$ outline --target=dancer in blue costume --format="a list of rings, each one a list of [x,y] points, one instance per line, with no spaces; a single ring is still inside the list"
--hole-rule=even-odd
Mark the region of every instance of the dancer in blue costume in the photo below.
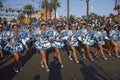
[[[71,51],[71,46],[69,44],[70,39],[69,41],[70,38],[71,30],[69,30],[69,26],[67,25],[65,25],[65,26],[62,31],[63,32],[61,32],[63,36],[63,40],[65,45],[64,47],[66,48],[63,48],[67,51],[68,55],[68,57],[70,60],[74,60],[70,57],[72,56],[69,56],[72,52]]]
[[[0,57],[3,58],[3,43],[2,42],[4,37],[2,36],[4,36],[2,28],[2,25],[0,25]]]
[[[55,49],[55,56],[58,60],[61,65],[61,67],[64,67],[62,61],[61,56],[60,49],[64,47],[64,43],[62,39],[63,37],[62,33],[61,32],[61,26],[62,28],[61,24],[57,24],[56,27],[56,32],[54,36],[54,38],[52,42],[52,47],[56,48]]]
[[[89,24],[86,25],[86,30],[84,34],[83,35],[83,36],[82,40],[84,41],[82,41],[85,46],[85,50],[88,54],[91,61],[95,61],[94,60],[90,52],[90,45],[91,47],[94,43],[93,37],[93,33],[91,29],[92,26]]]
[[[35,38],[35,34],[34,36],[35,31],[31,25],[28,26],[28,30],[27,37],[28,37],[27,44],[28,45],[29,53],[32,54],[33,42],[34,44]]]
[[[77,63],[79,63],[79,62],[76,55],[76,48],[74,48],[78,46],[78,41],[77,30],[76,25],[72,25],[71,34],[68,36],[70,36],[69,39],[69,43],[71,47],[70,56],[69,54],[69,58],[71,61],[73,57],[75,61]]]
[[[3,57],[4,49],[4,47],[8,44],[9,40],[10,33],[9,29],[7,32],[7,30],[3,30],[3,28],[1,24],[0,26],[0,39],[1,37],[0,42],[0,49],[1,57]]]
[[[117,23],[116,26],[115,24],[110,32],[109,36],[111,40],[113,47],[111,50],[113,49],[115,51],[117,59],[118,58],[120,58],[119,51],[118,46],[119,48],[118,43],[120,40],[120,36],[119,29],[118,31],[119,25]]]
[[[4,48],[5,50],[10,52],[15,58],[14,64],[14,68],[13,68],[15,72],[19,72],[20,70],[20,53],[24,50],[23,45],[21,41],[21,38],[18,32],[18,25],[16,24],[12,26],[12,32],[10,37],[10,41]]]
[[[95,43],[96,43],[98,48],[95,54],[96,57],[98,57],[98,52],[100,51],[101,54],[104,60],[107,60],[107,58],[104,53],[103,49],[103,45],[105,45],[105,41],[104,40],[107,36],[106,31],[104,29],[105,26],[101,26],[99,29],[99,30],[94,36]]]
[[[61,32],[63,36],[63,40],[64,42],[68,42],[69,40],[69,34],[72,32],[69,30],[69,26],[67,25],[66,24],[64,28]]]
[[[53,26],[49,23],[47,29],[46,29],[49,40],[50,41],[52,41],[54,36],[56,32],[57,31],[53,30]]]
[[[21,40],[24,45],[25,49],[28,50],[28,49],[27,40],[28,42],[27,37],[27,32],[25,32],[25,27],[24,29],[22,25],[19,30],[19,34],[22,40]]]
[[[42,67],[45,67],[46,71],[49,72],[49,70],[46,60],[46,50],[50,48],[51,46],[50,42],[48,41],[48,37],[46,31],[46,23],[45,22],[41,22],[40,29],[41,31],[35,36],[37,36],[36,39],[37,41],[35,43],[35,48],[41,52],[39,53],[43,56],[42,57],[41,63]]]

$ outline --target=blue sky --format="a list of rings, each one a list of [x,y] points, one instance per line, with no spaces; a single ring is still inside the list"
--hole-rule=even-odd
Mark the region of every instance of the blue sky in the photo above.
[[[100,15],[109,15],[111,13],[115,13],[115,11],[113,9],[115,2],[115,0],[90,0],[90,11],[88,12],[92,12],[92,11]],[[75,15],[77,17],[79,17],[86,14],[86,4],[85,0],[70,0],[70,14]],[[43,0],[34,0],[36,2],[31,1],[33,0],[1,0],[0,1],[2,1],[2,2],[5,8],[6,7],[17,8],[21,8],[26,4],[31,4],[36,8],[38,8],[38,3],[36,3]],[[60,9],[59,7],[57,11],[59,16],[66,16],[67,12],[66,11],[67,4],[67,0],[59,0],[60,4],[61,2],[61,6]],[[120,3],[120,0],[117,1]],[[92,9],[93,7],[93,11]]]

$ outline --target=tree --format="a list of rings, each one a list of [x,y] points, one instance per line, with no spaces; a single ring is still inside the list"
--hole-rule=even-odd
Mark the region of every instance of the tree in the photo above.
[[[56,20],[56,12],[57,8],[59,8],[61,6],[58,0],[51,0],[52,7],[54,11],[54,17]]]
[[[118,4],[116,8],[116,10],[118,11],[118,15],[120,12],[120,4]]]
[[[47,16],[47,11],[49,3],[48,0],[43,0],[41,6],[41,8],[45,10],[45,16],[46,14],[45,18],[46,20]]]
[[[74,20],[75,19],[75,15],[70,15],[69,18],[70,20]]]
[[[25,18],[25,15],[22,13],[20,13],[17,18],[19,21],[20,19],[20,23],[22,23],[24,18]]]
[[[34,7],[30,4],[28,4],[23,7],[24,8],[23,13],[27,14],[28,17],[31,18],[31,15],[34,14]]]
[[[41,8],[45,10],[46,16],[46,20],[47,18],[47,12],[50,11],[50,17],[51,19],[51,15],[53,14],[51,14],[53,10],[52,7],[52,3],[50,2],[47,1],[49,0],[43,0],[41,6]]]
[[[11,20],[9,21],[12,23],[16,23],[18,21],[14,18]]]
[[[96,13],[92,13],[89,15],[93,18],[97,18],[97,14]]]
[[[87,18],[86,17],[84,14],[82,17],[81,15],[82,19],[83,19]]]
[[[0,10],[3,6],[2,2],[1,1],[0,4]]]

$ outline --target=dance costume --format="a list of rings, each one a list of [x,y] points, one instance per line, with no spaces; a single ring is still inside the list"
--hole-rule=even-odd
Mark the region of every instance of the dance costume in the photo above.
[[[95,43],[99,45],[105,45],[105,41],[104,40],[106,36],[107,38],[106,33],[101,33],[103,32],[98,31],[94,36]]]
[[[73,33],[73,31],[71,31],[70,38],[70,45],[73,46],[78,46],[78,38],[77,33]]]
[[[94,40],[91,38],[93,38],[93,34],[92,30],[90,32],[86,32],[83,36],[82,39],[83,37],[82,41],[83,39],[83,44],[86,45],[93,45],[94,44]]]
[[[51,46],[50,41],[49,43],[47,33],[41,33],[41,30],[40,32],[37,36],[36,34],[37,38],[37,41],[35,43],[35,48],[39,50],[45,50],[50,48]]]
[[[23,45],[21,41],[21,38],[19,34],[17,35],[15,35],[12,33],[11,32],[10,41],[4,48],[5,50],[11,53],[16,52],[22,52],[24,49]]]
[[[63,37],[62,33],[60,33],[56,32],[54,36],[54,38],[52,42],[52,47],[59,48],[63,48],[64,46]]]
[[[115,42],[120,42],[120,31],[119,30],[115,31],[116,30],[111,30],[109,35],[110,39],[114,39]]]

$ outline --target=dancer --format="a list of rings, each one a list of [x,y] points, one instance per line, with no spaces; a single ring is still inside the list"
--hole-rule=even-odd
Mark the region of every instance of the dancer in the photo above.
[[[113,46],[111,50],[113,49],[115,52],[117,58],[120,58],[119,51],[118,46],[119,48],[118,43],[120,40],[120,36],[119,29],[118,31],[119,25],[117,23],[116,26],[115,24],[110,32],[109,36],[111,40],[112,46]]]
[[[94,35],[95,44],[96,43],[98,48],[94,55],[97,57],[98,57],[98,52],[100,51],[101,54],[104,60],[107,60],[107,58],[104,53],[103,49],[103,45],[105,45],[105,41],[103,40],[108,36],[104,34],[106,33],[105,32],[104,27],[106,26],[102,26],[98,29],[100,30]]]
[[[61,68],[65,67],[64,66],[62,62],[60,49],[64,47],[64,43],[62,39],[63,36],[61,32],[61,26],[62,28],[61,24],[57,24],[56,27],[56,32],[54,36],[53,42],[52,43],[52,47],[56,48],[55,49],[55,56],[58,60],[61,65]]]
[[[3,46],[2,42],[3,38],[3,34],[2,25],[0,25],[0,57],[3,58]]]
[[[78,41],[77,37],[78,37],[76,33],[77,33],[77,29],[76,24],[75,26],[73,23],[71,32],[70,36],[70,40],[71,52],[69,56],[70,59],[73,57],[76,63],[80,63],[79,62],[77,58],[76,52],[76,48],[74,48],[78,46]]]
[[[23,45],[21,41],[21,38],[18,32],[18,30],[19,26],[16,24],[15,23],[12,27],[12,30],[10,38],[10,42],[6,45],[4,49],[9,52],[12,53],[12,54],[15,58],[14,63],[14,67],[13,68],[15,72],[20,72],[20,67],[21,69],[20,62],[20,56],[22,51],[24,50]]]
[[[82,41],[85,46],[85,50],[88,54],[91,61],[95,61],[94,60],[90,52],[90,45],[91,47],[94,43],[93,37],[93,33],[91,29],[92,26],[89,24],[86,25],[86,30],[84,34],[83,35],[82,40],[84,41]]]
[[[48,50],[51,46],[50,42],[48,41],[48,37],[46,31],[46,23],[45,22],[41,22],[40,28],[40,32],[35,36],[37,36],[36,39],[37,41],[35,43],[35,47],[38,51],[39,50],[40,53],[42,57],[41,64],[42,67],[45,67],[46,71],[49,72],[49,68],[46,60],[46,54],[47,48]]]

